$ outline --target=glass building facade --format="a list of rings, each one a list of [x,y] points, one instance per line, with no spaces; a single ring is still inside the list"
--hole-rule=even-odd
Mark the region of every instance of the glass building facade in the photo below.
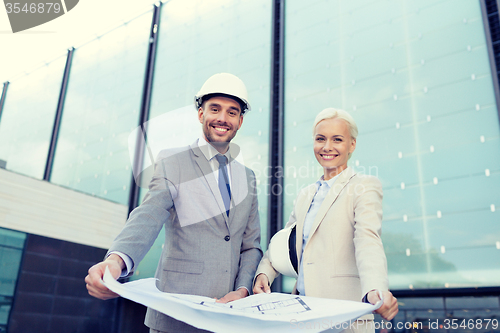
[[[61,57],[9,83],[0,110],[0,160],[6,161],[5,169],[134,208],[148,189],[135,187],[132,173],[138,126],[147,121],[145,147],[140,171],[151,167],[159,150],[193,143],[202,134],[192,99],[205,80],[214,73],[231,72],[246,83],[252,108],[233,142],[240,146],[243,163],[256,172],[263,248],[267,249],[269,224],[285,225],[299,191],[323,175],[312,151],[312,127],[315,115],[328,106],[350,111],[359,126],[356,150],[348,164],[358,172],[377,176],[384,186],[383,240],[388,261],[390,289],[402,295],[398,320],[417,321],[434,317],[500,316],[500,228],[498,212],[500,205],[500,129],[495,55],[500,59],[492,26],[499,23],[496,1],[406,0],[322,0],[318,1],[222,0],[215,3],[201,0],[169,0],[72,51],[72,57]],[[7,325],[23,250],[24,233],[0,229],[0,268],[0,297],[0,333]],[[282,151],[283,189],[278,195],[283,208],[270,205],[270,156]],[[131,279],[153,276],[164,238],[162,233]],[[282,113],[283,131],[279,141],[271,140],[271,120],[274,115],[273,95],[283,95]],[[484,290],[464,304],[449,295],[468,289]],[[281,84],[274,85],[271,74],[276,64],[284,67]],[[268,220],[268,211],[282,209],[283,221]],[[282,290],[289,293],[295,281],[284,277]],[[283,54],[277,56],[276,43],[284,45]],[[418,291],[423,298],[404,298]],[[133,190],[139,193],[137,202],[131,201]],[[275,31],[281,25],[282,40]]]
[[[66,57],[60,57],[35,71],[20,78],[8,86],[8,93],[3,104],[3,110],[0,110],[0,159],[7,162],[5,167],[9,170],[43,180],[52,133],[66,59]],[[29,97],[26,96],[29,91]]]
[[[315,115],[325,107],[335,107],[349,111],[360,127],[356,150],[349,162],[359,172],[378,176],[382,182],[384,193],[383,239],[388,259],[391,289],[445,288],[500,285],[499,219],[495,209],[499,204],[500,172],[500,138],[498,114],[489,59],[480,1],[455,1],[451,10],[449,1],[427,1],[373,1],[369,2],[321,1],[306,4],[302,1],[286,1],[285,100],[285,169],[289,170],[284,182],[295,192],[285,196],[285,212],[291,212],[297,190],[318,179],[318,165],[313,155],[311,133]],[[330,13],[319,20],[318,13]]]
[[[23,233],[0,228],[0,312],[0,332],[4,332],[7,327],[9,315],[15,294],[15,288],[18,276],[26,235]]]
[[[139,121],[140,107],[149,33],[152,17],[152,11],[148,11],[135,19],[76,49],[73,56],[55,156],[50,181],[79,191],[123,204],[128,204],[131,176],[130,160],[128,150],[128,137],[131,130],[136,127]]]

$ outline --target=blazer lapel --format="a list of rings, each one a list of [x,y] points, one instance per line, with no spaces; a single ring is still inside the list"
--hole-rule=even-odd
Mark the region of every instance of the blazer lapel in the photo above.
[[[215,178],[215,175],[211,167],[201,151],[198,146],[197,141],[191,145],[191,148],[195,157],[194,159],[197,164],[201,170],[203,175],[211,190],[212,194],[216,200],[218,206],[220,211],[223,216],[227,226],[228,219],[226,214],[224,205],[217,182]]]
[[[335,182],[322,203],[313,223],[311,230],[309,234],[309,240],[310,240],[322,221],[329,210],[338,197],[341,192],[355,174],[352,168],[346,168]]]
[[[246,173],[245,166],[233,159],[230,163],[231,185],[231,200],[229,216],[229,223],[231,223],[233,219],[235,214],[235,210],[238,204],[239,204],[246,198],[249,193],[249,185],[247,179]]]
[[[296,218],[296,247],[299,264],[300,262],[302,253],[303,233],[304,224],[307,213],[317,190],[316,184],[311,184],[305,190],[304,199],[300,198],[300,202],[296,202],[295,205],[297,208],[295,211],[297,215]]]

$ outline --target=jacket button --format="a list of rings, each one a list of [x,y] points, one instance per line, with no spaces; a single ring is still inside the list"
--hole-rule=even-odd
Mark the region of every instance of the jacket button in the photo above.
[[[228,235],[227,234],[224,238],[225,241],[229,241],[230,240],[230,236]]]

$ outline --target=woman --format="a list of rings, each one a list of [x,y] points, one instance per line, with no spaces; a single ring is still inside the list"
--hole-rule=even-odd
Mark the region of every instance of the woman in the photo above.
[[[387,263],[380,236],[382,213],[382,189],[380,181],[375,177],[358,174],[346,165],[356,147],[357,127],[353,119],[346,111],[329,108],[318,113],[313,127],[314,153],[317,160],[325,172],[320,180],[302,190],[298,196],[287,227],[296,224],[296,247],[299,265],[297,282],[292,293],[308,296],[367,302],[374,304],[380,300],[377,290],[382,292],[384,303],[377,311],[384,319],[391,320],[398,312],[397,301],[388,290]],[[273,267],[268,250],[259,264],[253,289],[254,293],[270,292],[270,285],[279,273]],[[373,326],[364,321],[357,331],[374,332]],[[365,320],[374,319],[372,314],[361,318]]]

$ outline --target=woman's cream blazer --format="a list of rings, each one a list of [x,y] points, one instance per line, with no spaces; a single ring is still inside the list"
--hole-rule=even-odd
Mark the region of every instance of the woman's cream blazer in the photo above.
[[[387,265],[381,237],[382,205],[382,185],[376,177],[357,174],[349,167],[342,172],[329,191],[321,206],[312,226],[309,238],[302,253],[303,226],[306,215],[316,191],[316,185],[312,184],[301,191],[297,198],[287,226],[297,222],[296,246],[299,264],[302,256],[304,274],[305,294],[309,296],[356,301],[361,301],[364,295],[373,289],[388,290]],[[256,275],[263,273],[267,275],[271,284],[279,273],[274,270],[266,252],[257,269]],[[295,284],[293,294],[297,293]]]

